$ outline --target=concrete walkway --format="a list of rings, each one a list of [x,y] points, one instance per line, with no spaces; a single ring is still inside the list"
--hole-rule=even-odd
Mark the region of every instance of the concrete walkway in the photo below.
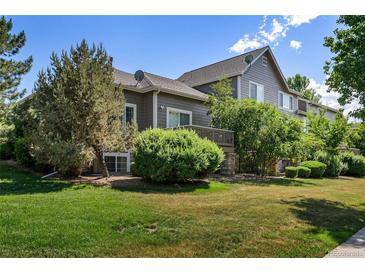
[[[350,239],[345,242],[337,247],[325,256],[325,258],[365,258],[365,227],[364,227],[350,238]]]

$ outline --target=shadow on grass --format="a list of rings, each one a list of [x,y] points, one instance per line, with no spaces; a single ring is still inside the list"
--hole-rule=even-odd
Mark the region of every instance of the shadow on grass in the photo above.
[[[274,185],[285,186],[299,186],[312,185],[316,185],[316,184],[307,180],[294,179],[286,178],[257,178],[253,179],[249,178],[251,179],[246,179],[228,182],[230,183],[234,183],[247,185],[266,186]]]
[[[167,184],[148,183],[141,181],[140,182],[126,183],[120,183],[116,182],[111,184],[111,187],[116,190],[123,191],[134,192],[147,193],[145,194],[152,193],[164,193],[169,194],[200,191],[209,191],[210,187],[209,183],[201,181],[184,183],[174,184]]]
[[[323,199],[316,199],[308,198],[295,201],[283,201],[283,203],[293,206],[290,210],[300,219],[313,226],[313,228],[307,231],[308,233],[317,235],[322,241],[334,241],[339,244],[345,241],[365,225],[365,210],[347,206],[342,203]]]
[[[18,195],[25,194],[46,193],[60,191],[64,189],[72,186],[74,184],[55,180],[43,180],[36,176],[24,171],[20,171],[13,167],[8,166],[0,163],[0,195]]]

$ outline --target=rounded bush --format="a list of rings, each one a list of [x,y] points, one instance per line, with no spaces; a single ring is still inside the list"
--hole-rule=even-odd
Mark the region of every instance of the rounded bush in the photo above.
[[[14,149],[14,153],[16,161],[26,166],[33,166],[35,161],[33,157],[30,152],[30,140],[27,138],[18,138],[15,143]]]
[[[310,177],[313,178],[318,178],[322,177],[326,169],[326,164],[316,161],[305,161],[301,163],[301,167],[302,166],[309,168],[311,170]]]
[[[304,166],[299,166],[297,167],[298,173],[298,177],[303,178],[307,178],[309,177],[311,173],[311,169]]]
[[[356,155],[351,152],[346,152],[341,154],[341,158],[344,164],[347,165],[348,170],[345,174],[345,175],[354,176],[358,177],[365,176],[365,157],[360,155]]]
[[[323,163],[327,165],[324,175],[324,176],[331,177],[338,177],[344,167],[343,163],[338,155],[331,154],[327,152],[323,151],[319,151],[315,153],[314,158],[315,160]]]
[[[211,141],[199,137],[194,131],[183,129],[174,130],[150,129],[143,132],[138,136],[133,150],[134,164],[134,170],[137,175],[154,182],[168,182],[185,181],[192,178],[203,176],[216,171],[219,167],[224,158],[223,150]]]
[[[289,167],[285,167],[285,176],[289,178],[293,178],[297,177],[298,173],[298,171],[297,167],[287,166]]]

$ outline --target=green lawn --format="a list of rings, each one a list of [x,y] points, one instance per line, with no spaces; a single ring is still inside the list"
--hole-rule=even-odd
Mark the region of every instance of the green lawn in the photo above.
[[[321,257],[365,225],[365,179],[352,179],[292,180],[280,179],[261,181],[250,181],[231,184],[224,184],[216,182],[187,187],[143,186],[114,189],[106,186],[76,185],[61,181],[42,180],[28,173],[19,171],[0,162],[0,257],[7,257]]]

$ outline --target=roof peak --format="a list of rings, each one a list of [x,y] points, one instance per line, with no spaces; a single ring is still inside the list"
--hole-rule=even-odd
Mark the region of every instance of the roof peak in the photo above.
[[[267,45],[266,46],[249,51],[238,55],[232,56],[234,57],[229,57],[229,58],[214,62],[207,65],[202,66],[198,68],[188,71],[187,71],[182,74],[193,72],[210,66],[218,64],[222,62],[225,62],[230,60],[233,59],[244,56],[245,55],[268,48],[271,46]],[[181,76],[180,77],[176,79],[178,80]]]

